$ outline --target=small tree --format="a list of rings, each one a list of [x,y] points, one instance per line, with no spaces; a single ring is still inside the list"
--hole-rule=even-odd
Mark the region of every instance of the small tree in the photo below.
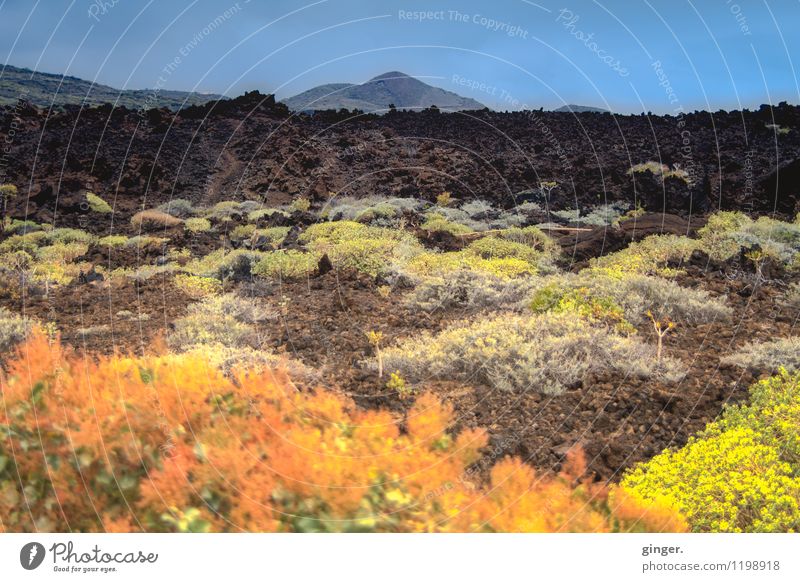
[[[0,197],[2,200],[2,215],[0,218],[0,230],[5,230],[7,215],[8,203],[11,199],[16,197],[18,193],[17,187],[12,184],[2,184],[0,187]]]
[[[553,190],[554,190],[559,186],[557,182],[553,181],[547,181],[545,182],[540,182],[539,187],[540,193],[543,194],[548,201],[550,200],[550,196]]]
[[[377,358],[378,370],[378,377],[383,378],[383,356],[381,348],[381,343],[383,339],[383,333],[379,331],[370,331],[365,334]]]
[[[662,360],[663,342],[663,338],[675,327],[675,323],[668,318],[657,319],[649,309],[647,315],[653,324],[655,330],[658,338],[657,349],[657,362],[660,366]]]

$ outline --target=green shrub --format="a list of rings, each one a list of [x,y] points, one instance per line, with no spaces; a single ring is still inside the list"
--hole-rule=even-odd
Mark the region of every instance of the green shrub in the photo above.
[[[97,245],[100,246],[114,248],[124,246],[128,243],[129,239],[128,237],[121,235],[108,235],[97,240]]]
[[[104,200],[99,196],[91,192],[86,192],[86,199],[91,211],[104,214],[113,212],[113,208]]]
[[[749,404],[727,407],[720,420],[713,423],[681,449],[665,451],[648,462],[638,466],[624,477],[621,485],[649,501],[665,502],[675,507],[686,517],[695,532],[800,532],[800,375],[783,373],[752,386]]]
[[[449,220],[440,214],[436,213],[429,213],[425,221],[420,226],[421,229],[428,232],[445,232],[457,236],[471,233],[473,230],[467,226]]]
[[[460,270],[468,270],[491,274],[502,279],[510,279],[529,276],[537,274],[537,268],[529,262],[516,258],[507,258],[485,259],[471,252],[465,251],[443,253],[431,252],[424,252],[410,259],[406,265],[404,270],[413,277],[444,276]]]
[[[184,225],[187,230],[193,233],[207,232],[211,230],[212,226],[210,221],[206,218],[198,217],[194,217],[185,219]]]
[[[700,245],[698,241],[684,237],[672,235],[652,235],[640,241],[631,243],[627,248],[591,261],[591,267],[601,270],[608,276],[621,277],[631,273],[642,274],[652,274],[664,276],[674,276],[681,272],[668,266],[668,263],[678,263],[686,261]]]
[[[205,256],[191,261],[185,265],[185,270],[189,273],[204,277],[212,277],[220,280],[231,279],[237,280],[246,279],[255,273],[254,267],[261,261],[265,254],[257,251],[243,249],[229,250],[223,248],[212,252]]]
[[[245,239],[248,239],[252,236],[256,229],[256,224],[245,224],[236,226],[230,233],[230,240],[241,241]]]
[[[680,365],[666,357],[658,365],[653,347],[570,313],[546,313],[539,315],[504,315],[452,326],[435,335],[424,334],[405,340],[397,346],[382,350],[385,369],[397,370],[406,378],[417,382],[430,378],[476,381],[505,390],[516,391],[532,390],[554,395],[562,393],[566,388],[580,383],[591,372],[617,370],[622,373],[671,381],[681,378]]]
[[[278,251],[264,253],[259,261],[253,268],[253,274],[259,276],[267,278],[292,279],[306,277],[316,271],[320,256],[314,253],[291,250],[280,250]]]
[[[300,235],[299,240],[305,243],[310,250],[320,255],[326,253],[336,267],[343,268],[353,268],[373,276],[382,273],[387,273],[393,269],[398,269],[410,259],[422,253],[424,249],[415,238],[402,230],[368,226],[350,221],[339,221],[312,225]]]
[[[279,246],[285,239],[291,229],[290,227],[271,227],[269,228],[256,229],[252,234],[251,240],[255,244],[262,242],[275,247]]]

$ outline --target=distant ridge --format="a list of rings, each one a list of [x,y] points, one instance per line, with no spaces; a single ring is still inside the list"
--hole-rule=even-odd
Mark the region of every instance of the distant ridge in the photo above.
[[[337,83],[321,85],[282,101],[293,111],[303,111],[337,109],[358,109],[367,112],[385,113],[392,104],[398,109],[422,109],[434,106],[448,111],[484,109],[486,106],[475,100],[432,86],[401,72],[393,71],[377,76],[362,84]]]
[[[610,111],[605,109],[589,106],[578,105],[572,104],[567,104],[552,111],[556,112],[579,113],[586,112],[590,112],[605,113]]]
[[[0,105],[15,105],[20,97],[34,105],[45,108],[52,106],[59,108],[65,105],[77,105],[94,106],[112,103],[132,109],[145,109],[165,107],[174,110],[193,105],[199,105],[225,98],[221,95],[159,89],[121,90],[87,81],[76,77],[32,71],[28,69],[5,65],[0,71]]]

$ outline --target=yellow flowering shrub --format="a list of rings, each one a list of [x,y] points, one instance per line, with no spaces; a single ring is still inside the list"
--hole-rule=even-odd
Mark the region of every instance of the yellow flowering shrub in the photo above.
[[[646,499],[672,505],[685,516],[694,531],[733,532],[800,532],[800,379],[800,375],[785,372],[752,386],[750,404],[728,407],[720,420],[709,425],[707,429],[678,451],[666,451],[628,473],[621,484]]]
[[[347,398],[323,389],[303,393],[292,389],[281,372],[236,373],[231,379],[210,366],[201,354],[139,358],[76,356],[38,334],[10,362],[2,381],[4,406],[0,412],[0,530],[8,532],[41,531],[154,531],[370,531],[374,532],[565,531],[684,531],[685,520],[661,504],[645,503],[634,494],[587,480],[581,454],[573,454],[560,476],[542,476],[517,459],[504,459],[489,470],[489,483],[482,485],[475,469],[488,438],[480,429],[449,433],[454,410],[429,394],[421,396],[402,420],[385,411],[359,409]]]

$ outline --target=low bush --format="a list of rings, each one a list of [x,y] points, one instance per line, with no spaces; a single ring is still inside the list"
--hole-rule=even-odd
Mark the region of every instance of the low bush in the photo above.
[[[473,253],[466,251],[440,253],[436,252],[424,252],[409,260],[403,270],[412,277],[447,276],[457,271],[465,270],[486,273],[502,279],[510,279],[530,276],[537,274],[537,267],[526,261],[516,258],[505,258],[485,259]]]
[[[222,248],[212,252],[205,256],[188,262],[184,268],[188,273],[203,277],[210,277],[222,280],[230,279],[235,280],[249,279],[255,272],[255,266],[265,257],[265,253],[252,250],[240,249],[230,250]]]
[[[800,370],[800,337],[791,337],[765,342],[755,342],[747,344],[732,355],[722,358],[723,363],[734,365],[759,373],[765,372],[773,374],[782,368],[791,371]]]
[[[251,237],[251,245],[254,247],[260,247],[266,245],[276,248],[285,240],[291,229],[290,227],[270,227],[270,228],[255,229]]]
[[[424,221],[420,226],[421,229],[430,233],[443,232],[457,236],[472,233],[473,229],[460,223],[451,221],[438,213],[429,213]]]
[[[728,320],[733,312],[722,300],[714,298],[707,292],[701,289],[685,288],[670,280],[632,273],[615,273],[611,276],[604,270],[589,269],[577,275],[571,274],[556,275],[542,279],[536,292],[542,294],[541,298],[532,297],[533,304],[539,303],[538,311],[547,309],[549,296],[552,300],[549,304],[552,308],[563,295],[582,289],[598,300],[607,299],[622,308],[625,319],[633,323],[643,322],[648,311],[658,318],[668,318],[681,324],[694,324]]]
[[[591,265],[594,269],[599,269],[609,276],[622,277],[629,273],[658,275],[669,277],[681,273],[669,264],[685,262],[700,245],[699,241],[685,237],[672,235],[652,235],[640,241],[634,242],[624,249],[592,260]]]
[[[230,294],[208,296],[198,303],[190,305],[185,316],[176,320],[173,325],[173,329],[168,338],[169,345],[182,352],[200,345],[210,345],[217,344],[230,348],[252,347],[257,349],[261,344],[261,337],[257,324],[275,317],[274,313],[266,309],[254,300],[240,297]]]
[[[14,314],[3,307],[0,307],[0,353],[5,353],[9,351],[27,338],[32,328],[31,322],[27,319],[21,317]]]
[[[178,218],[186,219],[193,215],[195,211],[192,203],[188,200],[179,198],[175,198],[157,207],[156,210],[166,213]]]
[[[766,256],[787,266],[794,266],[800,254],[800,224],[785,222],[767,217],[760,217],[755,221],[741,212],[720,212],[711,216],[706,226],[698,231],[703,249],[715,260],[727,260],[739,254],[744,250],[758,250]]]
[[[412,258],[422,253],[423,249],[415,237],[401,230],[363,225],[355,222],[339,221],[313,225],[300,235],[299,240],[305,243],[309,249],[319,255],[327,254],[335,266],[341,268],[352,268],[373,276],[386,273],[399,268]]]
[[[496,311],[503,310],[523,311],[527,306],[529,297],[535,288],[537,283],[528,278],[509,279],[481,271],[462,269],[458,269],[444,276],[425,277],[406,298],[406,303],[410,308],[431,312],[438,310],[457,309],[488,310]]]
[[[403,420],[383,410],[362,410],[341,395],[326,390],[298,391],[288,385],[282,374],[266,371],[225,377],[200,354],[140,358],[76,356],[36,336],[18,358],[9,362],[0,414],[5,437],[0,442],[0,530],[8,532],[62,531],[79,532],[278,531],[291,532],[350,531],[373,532],[536,532],[685,531],[685,520],[659,503],[644,505],[635,494],[588,480],[581,455],[573,453],[559,476],[540,475],[517,459],[494,460],[479,453],[488,441],[483,431],[448,432],[454,410],[430,395],[422,395]],[[489,474],[487,483],[480,480],[482,470]]]
[[[222,283],[218,279],[210,277],[204,277],[182,273],[176,275],[174,279],[175,285],[190,297],[195,298],[204,298],[212,295],[216,295],[222,293]]]
[[[192,217],[186,219],[184,223],[185,229],[193,233],[197,233],[206,232],[210,231],[212,227],[211,222],[207,218],[197,217]]]
[[[171,228],[183,224],[182,220],[164,212],[156,210],[145,210],[135,213],[131,219],[131,224],[134,229],[140,230],[144,229]]]
[[[316,271],[320,258],[316,253],[298,251],[292,249],[264,253],[253,269],[253,274],[262,277],[280,279],[294,279],[307,277]]]
[[[88,204],[91,211],[103,214],[109,213],[113,213],[113,208],[104,200],[99,196],[91,192],[86,192],[86,200]]]
[[[750,403],[726,408],[720,420],[713,423],[681,449],[666,451],[629,472],[622,481],[622,486],[647,500],[657,500],[675,508],[685,515],[692,529],[699,532],[800,532],[800,375],[784,372],[751,387]]]
[[[648,171],[659,177],[663,180],[671,177],[678,178],[687,182],[689,181],[689,173],[679,168],[676,163],[675,168],[671,168],[667,165],[652,161],[636,164],[629,169],[627,173],[630,174],[642,173]]]
[[[121,247],[127,245],[129,238],[123,235],[108,235],[97,240],[97,245],[104,247],[114,248]]]
[[[469,324],[454,325],[435,335],[425,334],[403,341],[397,346],[382,350],[386,369],[399,371],[404,378],[417,382],[430,378],[451,379],[480,382],[503,390],[516,391],[533,390],[552,395],[560,394],[568,387],[578,385],[589,373],[616,369],[622,373],[673,381],[681,378],[680,367],[674,360],[664,359],[660,365],[656,362],[655,350],[650,346],[572,313],[546,313],[539,315],[503,315],[479,320]]]

